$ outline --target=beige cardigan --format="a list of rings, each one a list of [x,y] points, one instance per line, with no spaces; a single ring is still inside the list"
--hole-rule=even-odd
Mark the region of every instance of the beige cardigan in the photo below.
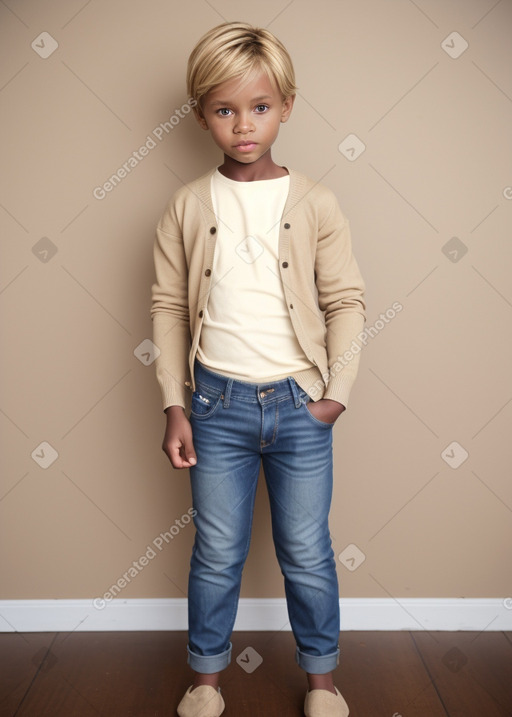
[[[290,168],[290,187],[281,222],[279,237],[279,269],[292,324],[301,347],[314,366],[293,375],[297,382],[313,399],[331,398],[347,406],[350,391],[358,371],[360,352],[357,337],[365,325],[364,283],[352,252],[349,223],[342,213],[333,191]],[[155,282],[152,287],[153,341],[160,352],[155,362],[157,378],[161,388],[164,410],[171,405],[186,406],[187,391],[195,390],[193,367],[199,341],[204,309],[207,305],[211,280],[211,270],[217,234],[217,224],[212,204],[210,183],[214,168],[202,176],[177,190],[169,202],[158,224],[154,246]]]

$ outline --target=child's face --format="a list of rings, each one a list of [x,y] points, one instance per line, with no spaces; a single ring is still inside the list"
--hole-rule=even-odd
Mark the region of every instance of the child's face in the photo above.
[[[277,137],[281,122],[286,122],[290,115],[295,95],[283,101],[278,88],[271,82],[264,71],[258,70],[253,72],[247,80],[234,79],[225,82],[213,88],[203,97],[203,116],[198,115],[198,120],[202,128],[211,132],[213,140],[226,155],[239,162],[246,164],[254,163],[269,150]]]

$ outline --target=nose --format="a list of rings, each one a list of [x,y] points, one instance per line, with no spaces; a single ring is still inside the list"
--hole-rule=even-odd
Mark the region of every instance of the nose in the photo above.
[[[252,122],[248,113],[241,113],[238,118],[235,124],[234,130],[236,133],[245,134],[248,132],[253,131],[254,127]]]

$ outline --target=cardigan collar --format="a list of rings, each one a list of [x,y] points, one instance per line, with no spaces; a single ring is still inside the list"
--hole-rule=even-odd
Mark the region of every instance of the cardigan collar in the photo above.
[[[211,191],[211,179],[218,166],[215,166],[200,177],[194,180],[188,185],[191,190],[198,198],[202,213],[207,223],[211,226],[215,226],[217,224],[212,202]],[[301,173],[293,169],[287,167],[290,177],[290,183],[289,190],[283,213],[283,218],[293,216],[293,212],[297,204],[304,195],[306,183],[306,177]]]

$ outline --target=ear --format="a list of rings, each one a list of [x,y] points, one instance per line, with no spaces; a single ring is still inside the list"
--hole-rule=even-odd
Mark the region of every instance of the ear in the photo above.
[[[294,102],[296,95],[291,95],[284,100],[283,101],[281,116],[281,123],[285,122],[289,119],[291,112],[293,108]]]
[[[204,117],[201,110],[197,105],[193,109],[194,114],[198,123],[202,129],[208,131],[209,129],[208,125],[205,118]]]

